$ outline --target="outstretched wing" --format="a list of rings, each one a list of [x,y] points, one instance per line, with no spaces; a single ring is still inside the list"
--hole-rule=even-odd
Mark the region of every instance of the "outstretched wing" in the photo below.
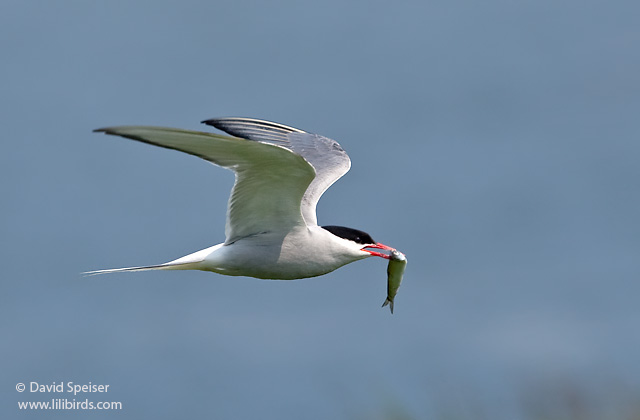
[[[228,204],[225,232],[227,244],[240,238],[255,234],[274,230],[287,231],[297,225],[304,225],[305,221],[301,212],[301,201],[315,175],[313,167],[304,159],[289,148],[271,142],[252,141],[242,138],[232,137],[209,133],[169,128],[141,126],[123,126],[98,129],[94,131],[119,136],[194,155],[220,166],[234,171],[236,178]]]
[[[309,225],[317,225],[316,208],[318,201],[324,192],[350,169],[351,163],[347,154],[336,141],[319,135],[308,133],[298,129],[277,123],[247,118],[220,118],[202,121],[234,136],[284,147],[304,158],[315,169],[315,177],[302,197],[301,211],[305,221]]]

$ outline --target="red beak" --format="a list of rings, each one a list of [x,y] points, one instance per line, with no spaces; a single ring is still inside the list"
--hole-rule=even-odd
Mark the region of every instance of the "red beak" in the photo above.
[[[374,248],[383,250],[388,251],[390,252],[396,250],[393,248],[388,246],[381,243],[377,243],[374,245],[369,245],[363,248],[361,250],[369,253],[373,256],[377,256],[387,259],[389,259],[391,255],[383,253],[366,249],[364,248]]]

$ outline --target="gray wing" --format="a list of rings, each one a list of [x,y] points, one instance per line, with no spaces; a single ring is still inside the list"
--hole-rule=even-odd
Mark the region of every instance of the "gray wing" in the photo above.
[[[315,169],[315,177],[302,197],[301,211],[307,225],[317,225],[316,208],[318,201],[324,192],[350,169],[351,163],[347,154],[337,142],[331,139],[284,125],[267,121],[245,118],[221,118],[202,121],[234,136],[284,147],[301,156]]]
[[[235,171],[236,179],[228,204],[226,227],[226,244],[253,234],[274,230],[287,231],[295,226],[304,226],[305,221],[301,212],[301,201],[309,185],[314,178],[314,171],[310,164],[289,149],[278,145],[209,133],[169,128],[137,126],[122,126],[94,130],[108,134],[120,136],[166,148],[177,150],[194,155],[220,166]],[[179,191],[174,193],[179,196]]]

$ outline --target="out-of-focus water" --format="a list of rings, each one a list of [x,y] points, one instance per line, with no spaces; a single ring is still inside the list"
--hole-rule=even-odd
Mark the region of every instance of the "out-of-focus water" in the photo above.
[[[25,3],[9,2],[0,15],[3,151],[0,155],[2,286],[0,301],[3,416],[85,417],[84,411],[19,412],[16,402],[73,396],[13,391],[17,382],[110,384],[107,395],[82,394],[77,399],[122,401],[121,412],[92,412],[98,418],[355,418],[395,404],[418,419],[433,415],[443,406],[483,407],[491,418],[522,419],[522,395],[538,384],[577,383],[604,400],[621,388],[632,394],[640,388],[638,320],[640,215],[640,69],[638,5],[631,2],[365,2],[184,2],[51,3],[34,9]],[[163,262],[222,241],[227,197],[234,176],[193,157],[91,132],[105,125],[144,124],[208,130],[199,120],[231,115],[267,118],[337,139],[352,156],[352,171],[328,191],[319,206],[319,223],[353,226],[406,253],[409,263],[393,316],[380,308],[386,293],[385,261],[358,262],[323,277],[292,282],[223,277],[210,273],[141,273],[81,278],[80,271]]]

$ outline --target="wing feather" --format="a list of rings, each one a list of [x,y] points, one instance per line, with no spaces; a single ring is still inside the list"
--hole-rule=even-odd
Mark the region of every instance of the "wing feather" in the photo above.
[[[209,133],[170,128],[141,126],[123,126],[98,129],[94,131],[127,138],[162,147],[177,150],[194,155],[217,165],[235,171],[236,180],[229,200],[225,231],[227,244],[240,238],[277,229],[284,231],[305,223],[301,210],[301,204],[304,194],[315,175],[314,168],[304,159],[290,149],[274,143],[255,141]]]
[[[329,138],[277,123],[255,119],[237,118],[219,118],[203,121],[203,123],[213,126],[234,136],[284,147],[301,156],[314,168],[316,175],[304,194],[301,209],[305,222],[309,225],[317,225],[316,207],[321,196],[332,184],[349,171],[351,163],[347,154],[337,142]]]

